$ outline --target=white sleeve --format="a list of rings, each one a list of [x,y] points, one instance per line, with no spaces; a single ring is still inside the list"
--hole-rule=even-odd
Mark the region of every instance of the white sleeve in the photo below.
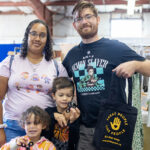
[[[10,56],[6,57],[0,64],[0,76],[7,77],[9,78],[10,74],[9,70]]]
[[[68,74],[65,68],[62,63],[58,62],[58,63],[59,77],[63,76],[61,77],[68,77]]]
[[[10,142],[10,150],[17,150],[18,147],[16,141],[16,137],[14,140],[13,138]]]

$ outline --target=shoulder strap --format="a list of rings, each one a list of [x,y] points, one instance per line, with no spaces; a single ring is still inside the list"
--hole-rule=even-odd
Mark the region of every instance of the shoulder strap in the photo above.
[[[57,61],[54,59],[53,59],[56,70],[57,74],[57,78],[59,75],[59,73]]]
[[[9,65],[9,70],[11,73],[11,69],[12,63],[14,59],[14,55],[11,55]]]

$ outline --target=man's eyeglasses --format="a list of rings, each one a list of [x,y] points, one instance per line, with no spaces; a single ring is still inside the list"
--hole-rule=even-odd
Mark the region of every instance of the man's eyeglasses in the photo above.
[[[28,33],[30,34],[30,35],[35,38],[38,36],[42,39],[46,37],[48,35],[46,33],[42,32],[38,34],[37,32],[33,31]]]
[[[89,15],[85,15],[84,17],[78,17],[74,19],[74,22],[78,22],[79,23],[83,21],[84,18],[86,21],[89,21],[94,17],[96,16],[94,15],[87,14]]]

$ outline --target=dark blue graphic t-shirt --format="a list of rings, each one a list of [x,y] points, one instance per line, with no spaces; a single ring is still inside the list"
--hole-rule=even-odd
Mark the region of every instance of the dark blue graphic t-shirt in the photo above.
[[[95,126],[99,110],[99,104],[101,100],[101,99],[108,98],[109,94],[111,78],[112,74],[112,69],[113,69],[121,63],[134,60],[138,60],[143,61],[144,59],[143,57],[139,56],[136,52],[132,50],[126,45],[116,40],[111,40],[104,38],[101,39],[95,42],[88,44],[83,44],[82,42],[77,46],[71,49],[65,58],[63,62],[63,64],[67,70],[70,77],[73,77],[74,80],[76,85],[77,92],[77,96],[79,107],[81,111],[82,123],[89,127],[93,127]],[[122,82],[122,86],[124,89],[125,85],[125,81]],[[122,97],[123,101],[125,103],[126,97]]]

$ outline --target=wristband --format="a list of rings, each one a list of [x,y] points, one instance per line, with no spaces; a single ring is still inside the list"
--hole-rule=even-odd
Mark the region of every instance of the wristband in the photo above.
[[[7,126],[7,124],[0,124],[0,130],[2,128],[6,128]]]

